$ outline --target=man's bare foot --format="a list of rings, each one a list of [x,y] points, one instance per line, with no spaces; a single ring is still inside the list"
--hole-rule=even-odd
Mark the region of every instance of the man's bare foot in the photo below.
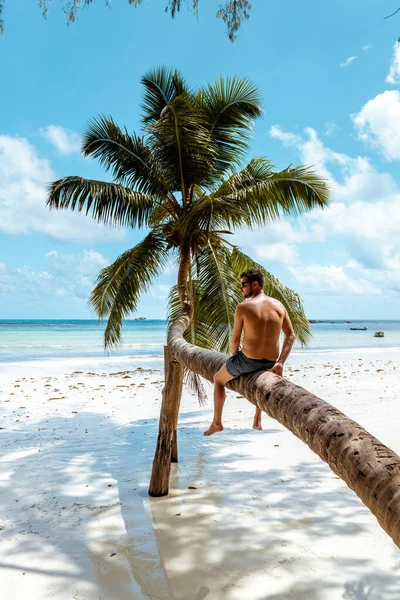
[[[255,421],[254,419],[253,424],[253,429],[260,430],[261,432],[262,428],[261,421]]]
[[[204,436],[210,436],[214,434],[215,433],[223,431],[223,427],[221,423],[221,425],[217,425],[213,423],[212,423],[207,431],[204,432]]]

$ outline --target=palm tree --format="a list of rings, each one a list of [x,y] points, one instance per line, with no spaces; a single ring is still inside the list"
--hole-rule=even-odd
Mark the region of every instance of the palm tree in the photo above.
[[[280,423],[305,443],[353,490],[375,516],[382,527],[391,537],[400,549],[400,457],[358,424],[327,402],[288,380],[271,373],[262,373],[258,372],[235,379],[227,384],[228,388],[240,394]],[[190,325],[190,318],[186,306],[182,313],[169,329],[168,336],[168,347],[180,364],[211,381],[217,370],[224,364],[226,357],[222,354],[193,346],[184,339],[183,333]]]
[[[111,175],[113,182],[89,180],[77,176],[67,177],[51,184],[47,204],[51,208],[83,211],[99,222],[146,229],[146,235],[141,242],[118,257],[115,262],[101,271],[90,298],[90,303],[99,318],[107,318],[104,338],[105,348],[113,348],[120,342],[122,321],[137,309],[139,298],[172,257],[177,263],[177,285],[170,291],[169,318],[174,319],[185,303],[191,306],[192,324],[185,334],[187,340],[199,346],[224,352],[228,347],[236,304],[241,299],[237,283],[240,273],[246,268],[257,266],[263,270],[266,278],[266,293],[282,302],[288,312],[299,340],[305,344],[310,337],[310,328],[299,296],[280,282],[227,239],[233,230],[263,226],[284,215],[302,213],[327,204],[328,190],[324,180],[309,168],[291,166],[278,173],[266,158],[252,159],[245,167],[241,166],[248,150],[253,121],[261,115],[260,93],[252,83],[239,77],[221,78],[198,89],[192,89],[178,71],[160,68],[146,74],[142,79],[144,98],[142,106],[143,136],[118,127],[111,117],[101,116],[90,123],[83,138],[83,155],[97,158]],[[179,383],[174,392],[180,398]]]

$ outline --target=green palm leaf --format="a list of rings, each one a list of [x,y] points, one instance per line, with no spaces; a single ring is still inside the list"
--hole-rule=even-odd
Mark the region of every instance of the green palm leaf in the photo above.
[[[214,148],[210,143],[209,135],[206,121],[203,114],[193,99],[192,95],[186,92],[180,94],[163,109],[161,117],[148,128],[148,143],[152,150],[156,162],[161,164],[170,177],[173,191],[180,190],[184,201],[189,201],[191,197],[186,197],[186,191],[190,192],[192,185],[210,185],[216,181],[211,168],[211,162],[215,154]]]
[[[236,273],[233,271],[230,259],[231,252],[222,245],[221,241],[215,235],[213,241],[209,241],[207,245],[192,264],[191,299],[194,309],[194,314],[191,326],[185,333],[187,341],[201,347],[225,352],[229,352],[230,338],[232,333],[236,306],[242,299]],[[180,307],[176,289],[172,287],[169,300],[169,319],[171,323],[180,313]]]
[[[141,295],[148,290],[150,284],[165,265],[168,253],[167,245],[163,237],[151,231],[140,243],[117,258],[114,263],[100,271],[96,284],[90,298],[89,303],[94,309],[99,318],[108,317],[104,338],[106,348],[114,347],[120,342],[122,321],[130,314],[136,310]]]
[[[198,293],[199,287],[198,282],[193,280],[191,276],[189,282],[191,303],[193,307],[193,318],[189,328],[185,331],[184,336],[189,343],[199,346],[201,345],[201,338],[197,338],[198,320],[198,311],[200,298]],[[184,383],[188,389],[197,395],[200,405],[203,404],[207,396],[203,381],[199,375],[192,371],[185,369],[184,376]],[[168,319],[169,325],[181,315],[182,308],[178,292],[178,288],[176,285],[171,287],[168,302]],[[205,347],[209,348],[212,347],[208,345]],[[191,272],[194,267],[192,264]]]
[[[194,236],[200,231],[208,232],[218,230],[239,228],[245,226],[251,227],[253,223],[250,212],[244,203],[236,203],[230,198],[226,196],[216,197],[212,195],[204,195],[190,205],[180,219],[179,224],[182,235],[189,237]]]
[[[327,205],[329,198],[329,189],[323,179],[313,171],[306,167],[290,167],[280,172],[274,172],[272,163],[265,159],[253,159],[246,168],[239,172],[234,174],[215,192],[214,196],[229,198],[234,204],[236,209],[248,210],[248,216],[245,222],[254,226],[264,225],[278,218],[283,214],[288,214],[292,215],[304,213],[318,207],[322,208]]]
[[[232,251],[230,259],[232,267],[238,279],[241,273],[250,268],[260,269],[264,275],[265,279],[264,290],[265,294],[280,301],[286,309],[293,326],[297,339],[305,346],[308,344],[312,336],[312,332],[307,318],[304,311],[303,301],[297,293],[283,284],[274,276],[270,273],[261,265],[235,247]]]
[[[157,204],[155,198],[150,195],[133,191],[118,184],[86,179],[79,177],[67,177],[54,182],[50,185],[47,206],[51,209],[70,209],[80,212],[84,211],[86,215],[90,213],[97,222],[122,226],[139,227],[146,226]]]
[[[225,78],[220,78],[200,89],[198,96],[199,102],[207,118],[212,143],[217,149],[217,157],[216,168],[222,174],[234,164],[239,164],[248,148],[250,136],[253,126],[254,120],[262,115],[260,92],[249,80],[239,77]]]
[[[182,230],[186,235],[192,235],[199,229],[214,230],[218,229],[263,226],[278,218],[283,214],[296,215],[314,208],[326,206],[329,196],[329,191],[323,179],[307,168],[301,167],[291,167],[279,173],[275,172],[272,163],[265,159],[253,159],[246,168],[232,175],[214,192],[201,196],[188,209],[180,222]]]
[[[247,166],[241,170],[233,173],[231,176],[222,183],[218,190],[214,191],[214,196],[220,197],[225,196],[233,196],[247,190],[250,187],[267,180],[274,174],[274,166],[271,161],[265,158],[256,158],[251,160]]]
[[[143,76],[141,81],[145,90],[144,96],[142,104],[143,118],[143,123],[151,123],[159,119],[164,108],[170,104],[177,96],[189,90],[185,81],[177,70],[164,67],[150,71]]]
[[[264,290],[267,295],[280,301],[285,307],[291,320],[297,338],[304,345],[308,344],[312,336],[311,328],[305,314],[302,300],[300,296],[281,282],[253,259],[243,253],[236,247],[230,250],[223,246],[219,248],[214,246],[214,254],[208,249],[201,253],[198,258],[198,264],[193,263],[192,270],[198,270],[197,279],[192,282],[192,290],[191,295],[194,306],[194,315],[192,324],[185,334],[187,341],[199,346],[224,352],[229,352],[229,343],[237,304],[243,300],[239,286],[239,281],[241,273],[250,268],[260,269],[263,273],[265,278]],[[169,317],[170,323],[179,316],[181,310],[176,290],[172,287],[169,300]]]
[[[149,228],[150,232],[142,242],[122,255],[111,265],[101,271],[89,302],[99,316],[108,318],[105,334],[106,347],[114,346],[120,341],[122,320],[136,309],[140,296],[164,266],[169,249],[181,257],[180,282],[188,280],[194,311],[193,324],[186,334],[195,345],[226,351],[229,347],[236,305],[242,298],[238,284],[240,273],[250,266],[259,266],[236,248],[232,250],[222,236],[242,227],[262,226],[283,215],[301,213],[327,204],[329,192],[324,181],[309,168],[291,166],[279,173],[265,158],[254,159],[244,169],[233,172],[247,151],[254,119],[261,115],[259,92],[251,82],[240,77],[222,78],[193,92],[177,70],[162,67],[143,76],[143,137],[120,128],[111,117],[100,116],[89,123],[83,141],[83,154],[98,159],[111,176],[111,183],[75,177],[64,178],[51,184],[47,203],[50,208],[81,211],[104,223]],[[304,343],[310,338],[310,331],[300,297],[264,270],[266,277],[266,293],[282,301],[287,309],[298,337]],[[173,319],[181,309],[177,290],[172,289],[168,314]],[[189,251],[191,260],[190,274],[182,271],[188,266]]]
[[[111,117],[102,116],[90,122],[84,135],[82,150],[85,156],[97,157],[100,163],[111,173],[115,181],[144,193],[156,194],[160,197],[166,196],[170,191],[170,185],[151,151],[147,146],[142,138],[134,134],[130,135],[127,131],[123,132],[114,122]]]

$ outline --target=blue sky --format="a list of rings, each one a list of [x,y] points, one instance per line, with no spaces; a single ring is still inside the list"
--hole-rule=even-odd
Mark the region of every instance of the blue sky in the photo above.
[[[291,220],[283,220],[257,232],[236,232],[236,243],[303,296],[309,318],[399,318],[400,270],[400,50],[396,42],[400,29],[400,15],[384,21],[383,17],[398,7],[365,0],[341,0],[274,3],[269,0],[253,0],[252,14],[233,46],[227,39],[223,23],[215,18],[219,0],[201,0],[198,20],[185,7],[173,22],[163,9],[165,2],[150,0],[135,10],[126,0],[115,1],[110,9],[100,0],[80,12],[77,23],[68,26],[59,1],[52,2],[45,21],[36,2],[5,2],[5,34],[0,40],[1,103],[0,118],[0,318],[92,318],[86,302],[98,271],[142,238],[143,232],[101,228],[82,215],[49,212],[44,208],[47,182],[69,174],[102,179],[104,173],[100,165],[79,156],[79,136],[89,119],[99,114],[111,114],[118,123],[132,130],[140,130],[141,75],[160,64],[179,68],[194,85],[222,75],[244,75],[257,84],[263,95],[264,118],[256,123],[250,156],[267,156],[281,169],[291,163],[313,165],[328,179],[332,189],[331,208]],[[138,314],[164,319],[167,290],[174,281],[175,271],[170,267],[143,299]]]

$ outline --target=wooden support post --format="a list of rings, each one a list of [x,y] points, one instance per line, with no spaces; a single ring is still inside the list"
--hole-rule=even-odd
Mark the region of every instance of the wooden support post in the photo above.
[[[171,455],[171,462],[174,463],[178,463],[178,451],[177,434],[177,430],[176,427],[173,433],[173,437]]]
[[[177,463],[176,428],[177,424],[183,383],[183,366],[174,359],[168,347],[164,346],[165,382],[163,393],[160,417],[159,430],[155,455],[154,457],[150,484],[149,489],[149,495],[155,497],[167,495],[169,491],[169,481],[171,460],[174,458]]]
[[[379,523],[391,537],[396,545],[400,548],[400,457],[359,425],[333,406],[313,394],[289,381],[270,372],[255,372],[230,381],[226,387],[242,395],[288,429],[305,443],[328,464],[331,468],[359,497],[376,517]],[[190,344],[184,339],[183,334],[191,322],[189,309],[185,309],[181,316],[170,327],[168,335],[168,345],[182,365],[212,382],[215,374],[226,361],[227,355],[207,350]]]

